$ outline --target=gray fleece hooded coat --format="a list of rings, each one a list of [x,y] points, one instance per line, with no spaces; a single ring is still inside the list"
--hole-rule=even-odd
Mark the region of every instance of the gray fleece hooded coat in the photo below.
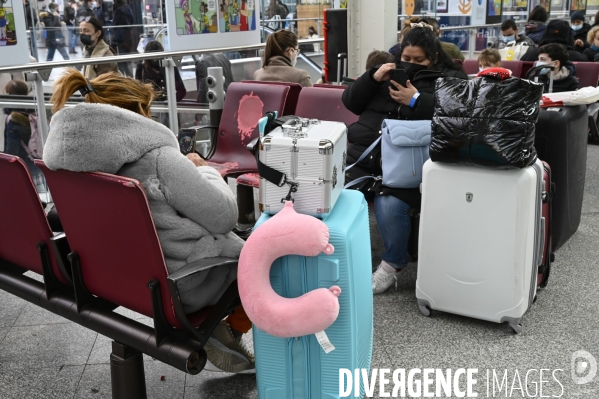
[[[63,169],[79,172],[104,172],[138,179],[145,189],[168,269],[171,274],[190,262],[209,257],[238,257],[244,242],[231,232],[237,220],[237,208],[235,199],[229,187],[217,171],[207,166],[197,167],[180,152],[176,137],[168,128],[148,118],[130,111],[110,105],[83,103],[71,108],[64,108],[54,115],[50,124],[50,133],[43,152],[43,160],[50,170]],[[227,266],[210,269],[197,274],[186,280],[181,288],[181,296],[185,309],[189,313],[215,303],[237,274],[236,267]]]

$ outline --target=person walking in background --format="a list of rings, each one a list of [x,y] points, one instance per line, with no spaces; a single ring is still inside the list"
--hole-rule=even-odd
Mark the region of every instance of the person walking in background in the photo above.
[[[38,21],[38,19],[36,15],[35,10],[33,10],[29,1],[27,0],[23,0],[24,10],[26,22],[26,26],[27,30],[31,30],[31,29],[35,28],[36,25]]]
[[[43,11],[45,12],[40,13],[40,17],[45,28],[46,44],[48,50],[46,62],[53,61],[56,50],[60,53],[64,60],[70,60],[69,56],[65,48],[66,43],[62,31],[62,26],[58,10],[58,3],[51,3],[49,6],[49,12]]]
[[[87,17],[90,17],[95,15],[90,5],[91,4],[91,0],[83,0],[78,8],[78,9],[76,13],[76,20],[75,25],[79,24],[81,21]]]
[[[131,26],[133,23],[133,12],[131,8],[127,3],[126,0],[116,0],[114,4],[114,14],[112,23],[116,28],[113,29],[112,41],[116,47],[117,53],[119,55],[132,53],[133,43],[133,31]],[[124,76],[133,76],[131,65],[129,62],[123,62],[118,64],[119,69]]]
[[[269,6],[266,11],[266,15],[268,19],[274,21],[268,24],[271,29],[276,30],[284,28],[286,18],[288,13],[286,7],[278,3],[277,0],[270,0]]]
[[[92,3],[92,9],[97,19],[101,22],[102,26],[104,26],[106,22],[104,12],[102,0],[94,0]]]
[[[64,21],[67,27],[68,31],[68,45],[70,54],[77,54],[76,49],[78,40],[77,35],[75,31],[76,19],[76,0],[68,0],[65,6],[64,11]]]

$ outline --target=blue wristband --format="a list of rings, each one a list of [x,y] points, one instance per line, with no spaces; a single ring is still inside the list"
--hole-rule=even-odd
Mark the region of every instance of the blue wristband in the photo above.
[[[414,108],[415,104],[417,100],[420,95],[420,92],[416,92],[418,93],[415,93],[413,97],[412,97],[410,102],[409,105],[410,108]]]

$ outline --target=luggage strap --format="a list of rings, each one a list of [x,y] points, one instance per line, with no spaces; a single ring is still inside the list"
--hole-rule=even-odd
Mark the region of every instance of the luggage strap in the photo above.
[[[373,142],[363,153],[356,162],[351,165],[346,167],[345,170],[346,172],[357,164],[359,163],[367,157],[378,144],[382,138],[382,134],[378,139]],[[373,179],[380,180],[383,176],[363,176],[352,181],[348,183],[344,186],[344,189],[351,187],[361,182],[372,178]]]
[[[259,156],[257,151],[256,155],[258,174],[263,178],[279,187],[283,187],[286,183],[290,187],[287,196],[281,199],[282,204],[286,201],[294,201],[290,194],[297,192],[298,183],[287,180],[287,175],[267,165],[260,161]]]

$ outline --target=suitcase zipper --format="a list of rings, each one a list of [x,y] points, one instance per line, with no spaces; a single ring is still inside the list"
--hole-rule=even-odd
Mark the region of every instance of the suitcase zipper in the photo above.
[[[291,179],[295,180],[297,178],[298,172],[298,153],[299,149],[297,146],[297,139],[293,137],[292,141],[291,154],[291,170],[290,168],[291,175]]]
[[[287,365],[288,370],[288,374],[291,378],[287,389],[289,398],[298,399],[307,399],[311,398],[310,358],[310,336],[287,338],[287,345],[288,359],[290,360]],[[299,344],[303,349],[303,390],[304,396],[300,398],[301,397],[296,396],[296,387],[294,384],[295,379],[294,372],[294,348]],[[308,283],[306,261],[305,257],[301,257],[302,260],[300,269],[301,273],[301,291],[302,295],[308,292]],[[284,289],[285,291],[285,297],[289,297],[290,293],[289,284],[289,280],[285,279]],[[288,265],[285,265],[286,269],[285,274],[288,275]]]

